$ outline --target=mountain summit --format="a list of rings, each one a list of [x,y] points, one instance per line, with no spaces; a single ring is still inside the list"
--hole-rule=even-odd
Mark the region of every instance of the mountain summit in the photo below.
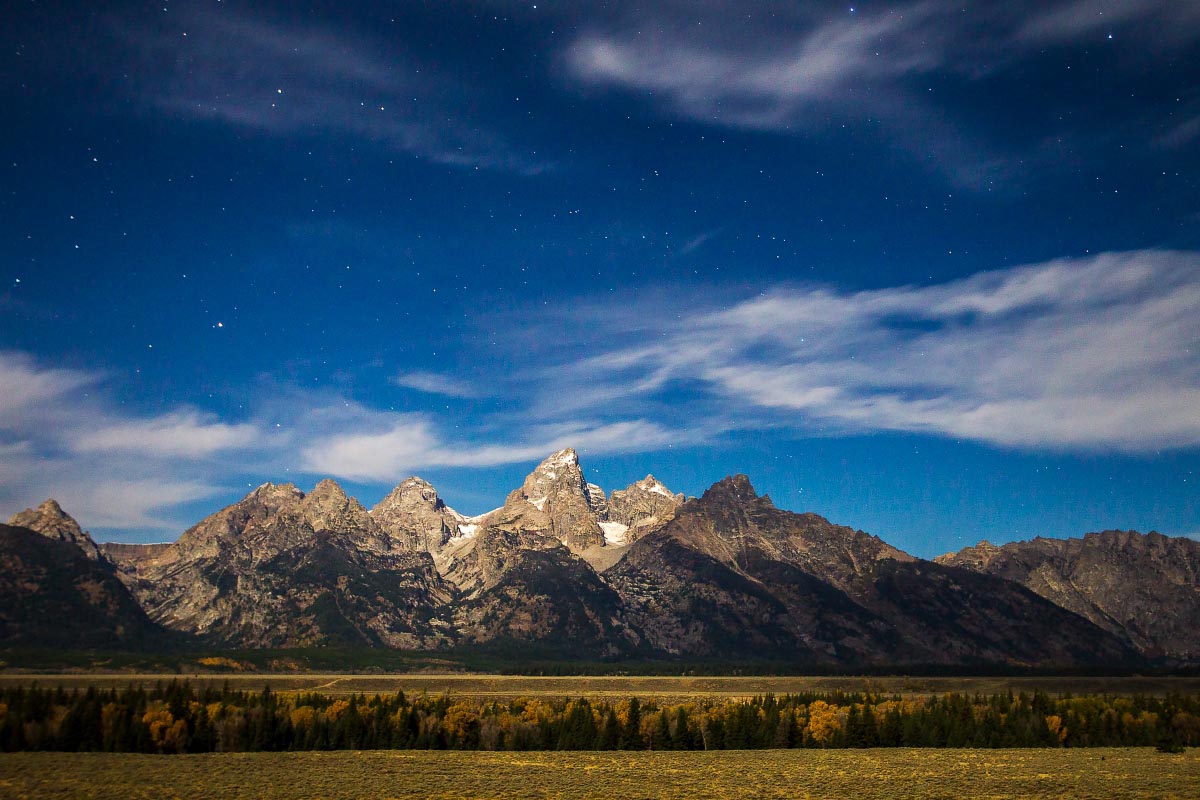
[[[48,498],[35,509],[27,509],[14,515],[8,522],[9,526],[22,527],[34,531],[52,539],[69,543],[79,548],[91,560],[104,560],[100,549],[90,535],[81,528],[77,521],[64,511],[56,500]]]

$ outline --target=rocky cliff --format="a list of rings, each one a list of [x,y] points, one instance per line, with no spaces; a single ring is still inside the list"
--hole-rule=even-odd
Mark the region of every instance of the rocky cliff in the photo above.
[[[452,641],[448,619],[437,615],[453,597],[453,589],[439,577],[430,554],[412,548],[412,542],[426,532],[421,528],[401,536],[386,532],[370,513],[333,482],[326,480],[307,495],[291,484],[264,484],[237,503],[214,514],[185,532],[175,543],[149,556],[121,562],[123,577],[152,618],[167,627],[211,641],[247,647],[271,647],[338,644],[420,648],[442,646]]]

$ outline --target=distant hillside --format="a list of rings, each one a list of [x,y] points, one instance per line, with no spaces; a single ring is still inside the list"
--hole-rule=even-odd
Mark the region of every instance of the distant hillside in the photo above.
[[[1145,655],[1192,661],[1200,660],[1200,543],[1186,538],[1172,538],[1153,532],[1144,535],[1134,531],[1107,531],[1065,540],[1041,538],[996,547],[987,542],[936,558],[939,563],[965,568],[1017,582],[1058,605],[1079,614],[1105,630],[1122,638]]]

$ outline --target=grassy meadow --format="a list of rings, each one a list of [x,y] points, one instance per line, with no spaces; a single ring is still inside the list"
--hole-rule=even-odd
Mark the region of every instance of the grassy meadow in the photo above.
[[[629,753],[357,752],[309,753],[237,753],[178,756],[40,753],[0,754],[0,798],[71,798],[120,799],[212,798],[216,800],[356,800],[360,798],[687,798],[992,798],[1195,798],[1200,795],[1200,751],[1171,755],[1144,748],[1097,748],[1082,750],[876,750]]]

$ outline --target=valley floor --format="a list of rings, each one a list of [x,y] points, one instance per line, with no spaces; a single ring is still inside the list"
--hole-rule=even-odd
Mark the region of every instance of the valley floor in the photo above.
[[[462,673],[355,674],[311,673],[169,673],[93,672],[53,673],[0,672],[0,688],[36,683],[44,687],[122,689],[131,685],[149,686],[184,679],[196,687],[229,685],[232,689],[256,691],[268,686],[275,692],[316,691],[326,695],[387,694],[402,690],[409,694],[449,694],[462,698],[508,700],[520,697],[586,697],[592,699],[649,698],[678,703],[696,697],[735,699],[770,693],[777,695],[805,692],[865,691],[906,696],[937,695],[953,692],[989,694],[1007,692],[1137,695],[1200,694],[1200,677],[1092,677],[1076,676],[1028,677],[800,676],[535,676]]]
[[[1148,748],[1072,750],[877,750],[626,753],[372,752],[215,754],[179,756],[37,753],[0,754],[0,798],[87,798],[104,799],[167,798],[353,800],[360,798],[654,798],[974,798],[1194,798],[1200,795],[1200,750],[1172,756]]]

